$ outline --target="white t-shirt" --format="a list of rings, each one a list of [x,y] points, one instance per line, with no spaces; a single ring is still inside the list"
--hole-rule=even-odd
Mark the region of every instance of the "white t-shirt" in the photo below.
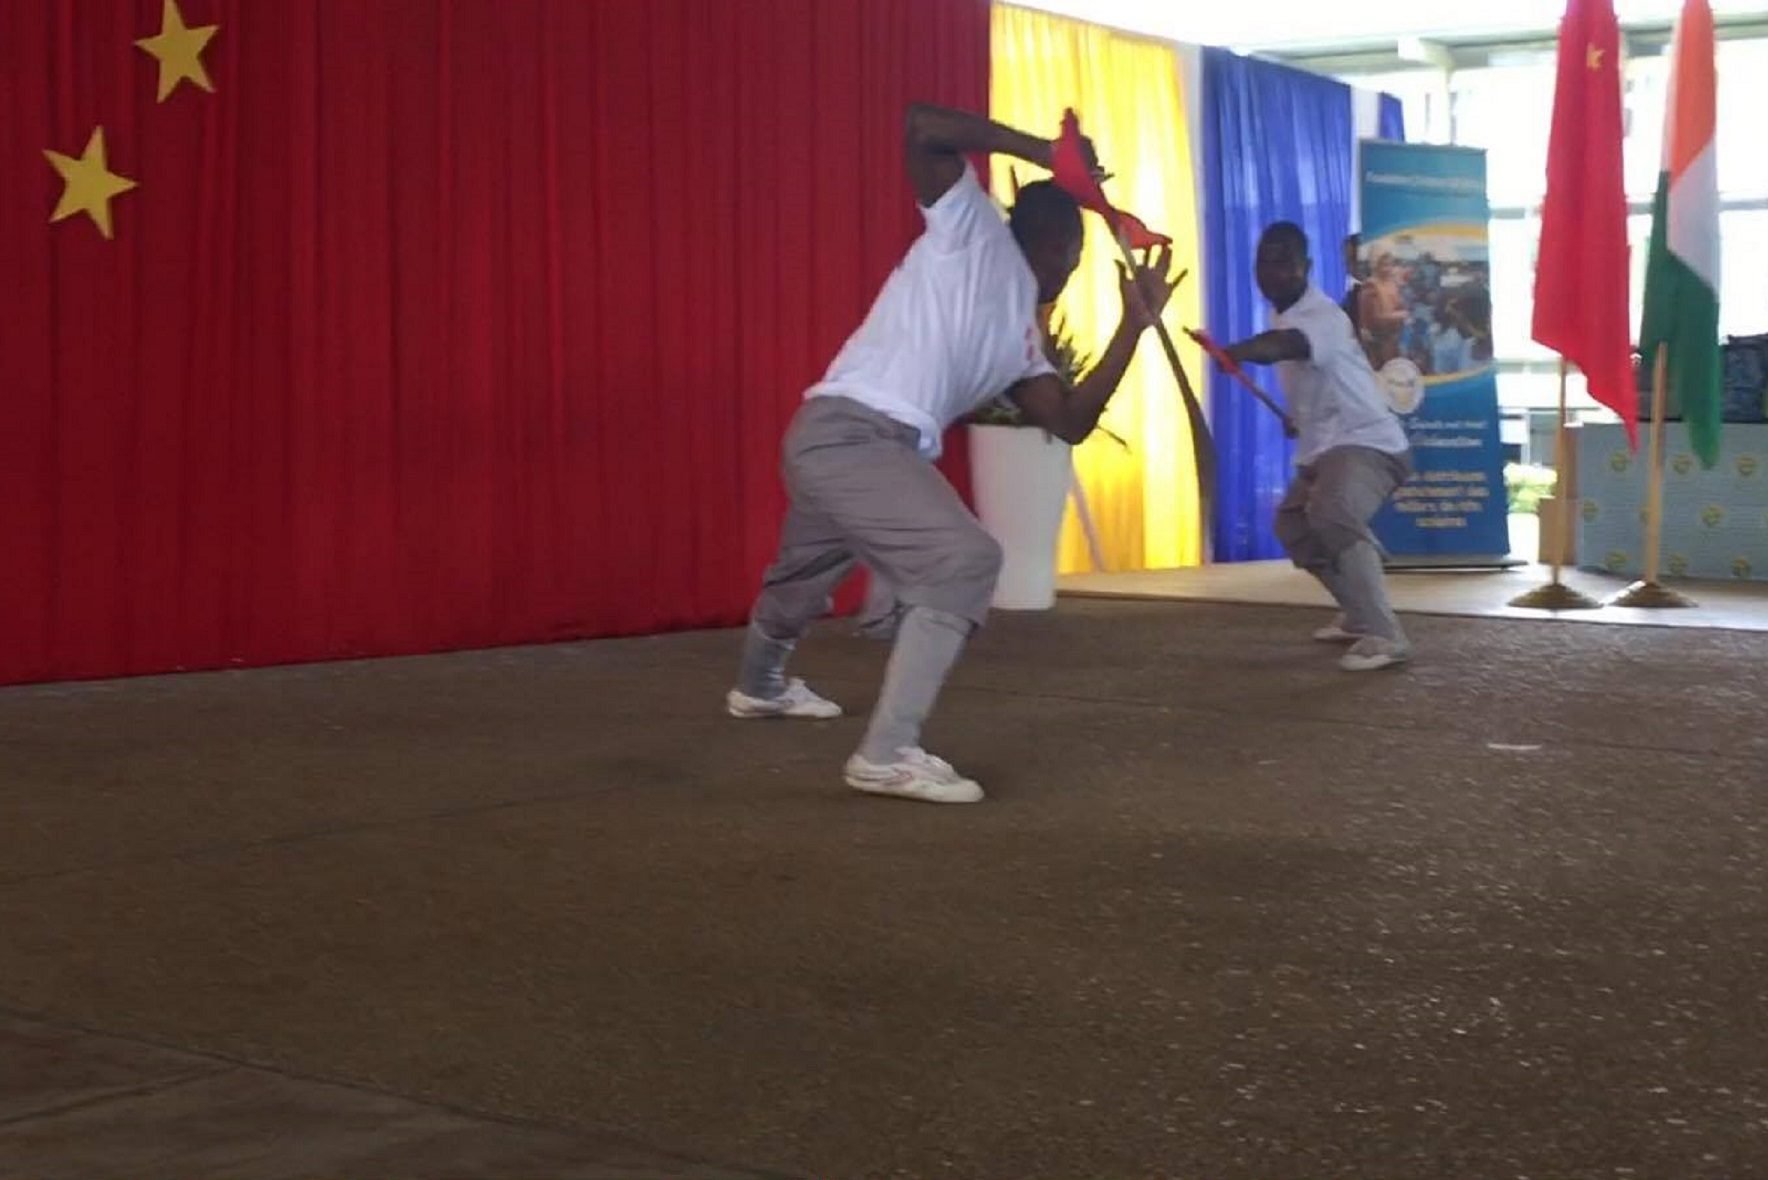
[[[1317,288],[1310,286],[1299,301],[1270,321],[1273,329],[1296,329],[1307,338],[1312,356],[1307,361],[1286,361],[1278,363],[1279,378],[1299,433],[1295,460],[1300,465],[1310,464],[1329,448],[1357,444],[1397,455],[1410,447],[1400,421],[1392,411],[1344,310]]]
[[[945,429],[1025,378],[1053,371],[1044,354],[1036,306],[1037,282],[998,210],[967,163],[963,177],[923,213],[927,226],[883,286],[863,324],[848,340],[822,379],[805,396],[839,396],[853,400],[918,430],[922,455],[937,458]]]

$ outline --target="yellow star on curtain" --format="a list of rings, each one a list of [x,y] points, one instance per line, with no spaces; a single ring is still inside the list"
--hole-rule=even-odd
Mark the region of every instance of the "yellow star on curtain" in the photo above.
[[[211,94],[215,89],[201,60],[201,53],[218,29],[216,25],[187,27],[176,0],[165,0],[160,33],[154,37],[137,40],[135,44],[159,61],[158,88],[158,101],[163,103],[182,81],[189,80]]]
[[[136,187],[135,181],[110,172],[107,163],[103,127],[95,127],[82,155],[76,159],[48,149],[43,153],[65,182],[63,194],[50,220],[53,224],[83,211],[92,219],[107,240],[113,236],[109,202],[113,198]]]

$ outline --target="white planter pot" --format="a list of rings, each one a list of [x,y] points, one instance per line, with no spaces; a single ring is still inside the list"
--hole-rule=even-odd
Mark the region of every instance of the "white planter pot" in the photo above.
[[[1072,447],[1033,427],[973,426],[968,428],[974,496],[979,520],[1002,547],[1004,561],[993,602],[996,608],[1014,610],[1043,610],[1055,605],[1056,549],[1072,476]]]

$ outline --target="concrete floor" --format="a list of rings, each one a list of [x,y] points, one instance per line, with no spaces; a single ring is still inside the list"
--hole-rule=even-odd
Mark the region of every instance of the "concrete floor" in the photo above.
[[[1593,608],[1556,612],[1511,606],[1512,599],[1551,580],[1550,567],[1532,564],[1505,569],[1467,570],[1404,570],[1389,572],[1390,595],[1398,611],[1471,617],[1529,619],[1584,623],[1768,631],[1768,582],[1673,579],[1663,583],[1692,601],[1692,607],[1653,609],[1601,605],[1629,587],[1629,579],[1566,567],[1561,582],[1600,604]],[[1300,576],[1287,560],[1217,564],[1183,569],[1065,575],[1059,582],[1062,593],[1075,597],[1329,607],[1330,598],[1314,579]]]
[[[930,743],[991,788],[983,807],[942,808],[853,797],[836,778],[860,724],[735,723],[718,714],[734,638],[702,635],[0,692],[0,1173],[23,1176],[414,1176],[1084,1178],[1750,1177],[1768,1175],[1767,634],[1430,617],[1409,619],[1421,657],[1403,673],[1347,678],[1306,634],[1323,612],[1277,607],[1070,601],[1049,615],[1003,617],[978,641],[947,695]],[[833,630],[805,645],[800,671],[861,711],[884,653]]]
[[[251,1180],[296,1180],[313,1177],[494,1177],[498,1180],[765,1180],[763,1174],[717,1168],[650,1148],[616,1135],[564,1131],[454,1110],[359,1087],[327,1083],[213,1057],[16,1017],[0,1016],[0,1174],[42,1180],[92,1180],[97,1177],[247,1177]]]

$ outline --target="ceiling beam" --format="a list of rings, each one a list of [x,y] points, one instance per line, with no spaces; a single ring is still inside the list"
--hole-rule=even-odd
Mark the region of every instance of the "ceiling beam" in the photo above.
[[[1485,35],[1350,41],[1333,44],[1260,49],[1255,55],[1327,74],[1364,73],[1426,66],[1447,70],[1485,67],[1495,59],[1533,53],[1551,55],[1556,47],[1556,34],[1549,29],[1501,36]],[[1665,50],[1671,38],[1672,26],[1669,22],[1641,23],[1624,28],[1629,56],[1651,56]],[[1768,15],[1715,17],[1716,34],[1719,40],[1768,39]]]

